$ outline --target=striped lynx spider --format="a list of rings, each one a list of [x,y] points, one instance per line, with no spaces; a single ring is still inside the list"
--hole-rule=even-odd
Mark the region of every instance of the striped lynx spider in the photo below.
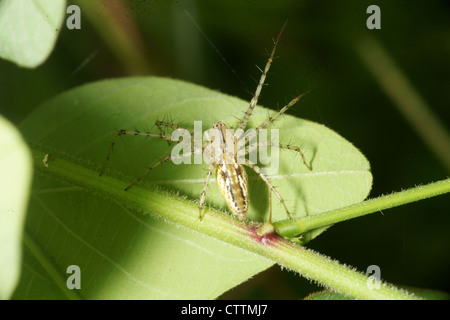
[[[249,207],[249,193],[248,180],[244,165],[254,170],[276,196],[284,208],[289,218],[293,218],[283,198],[257,165],[245,158],[252,148],[257,148],[262,146],[293,150],[301,156],[304,164],[308,169],[312,170],[300,148],[295,146],[269,142],[259,142],[245,147],[244,157],[238,159],[237,152],[237,136],[230,135],[235,139],[227,140],[227,130],[234,130],[221,121],[214,123],[209,131],[213,136],[210,141],[202,141],[201,150],[190,149],[193,154],[203,153],[207,149],[213,149],[210,153],[208,170],[199,203],[199,218],[202,219],[204,215],[203,211],[205,203],[207,189],[212,172],[216,170],[216,179],[218,186],[232,213],[241,221],[245,220]],[[185,130],[192,137],[193,133],[172,123],[156,120],[155,125],[159,128],[160,134],[121,129],[112,143],[101,171],[100,175],[102,175],[110,158],[114,146],[120,136],[125,135],[141,136],[158,138],[170,141],[174,141],[172,134],[164,134],[164,128],[176,130]],[[273,62],[275,52],[286,23],[285,23],[274,42],[273,47],[248,108],[239,123],[237,130],[245,130],[249,120],[256,106],[268,72]],[[253,130],[257,134],[266,128],[295,104],[308,92],[294,98],[279,111]],[[162,163],[174,160],[175,156],[171,154],[166,156],[147,169],[141,176],[124,189],[129,189],[148,175],[151,171]],[[210,147],[215,142],[215,148]]]

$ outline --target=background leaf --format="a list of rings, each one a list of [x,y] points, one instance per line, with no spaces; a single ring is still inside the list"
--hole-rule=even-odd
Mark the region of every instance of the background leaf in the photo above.
[[[32,173],[31,160],[29,151],[21,136],[11,123],[0,116],[0,193],[2,197],[0,201],[0,299],[5,299],[10,297],[14,290],[18,281],[22,255],[22,237],[27,205]]]
[[[80,295],[85,298],[213,298],[269,266],[271,262],[220,242],[183,229],[128,208],[121,207],[78,188],[38,172],[35,181],[28,224],[30,237],[55,264],[60,273],[70,264],[80,265],[84,282]],[[202,119],[204,130],[216,121],[222,120],[231,125],[236,124],[236,119],[247,107],[249,103],[192,84],[161,78],[128,78],[98,82],[70,91],[51,100],[43,105],[23,122],[21,127],[29,142],[36,148],[48,150],[49,156],[62,156],[87,166],[99,169],[119,128],[157,131],[152,124],[158,119],[169,119],[189,129],[194,120]],[[286,130],[293,141],[301,141],[314,168],[312,173],[302,164],[300,157],[289,151],[281,157],[280,172],[272,177],[294,213],[299,215],[312,214],[363,200],[370,190],[371,178],[367,161],[352,145],[326,127],[307,121],[287,116],[277,123],[281,137]],[[122,180],[124,188],[157,160],[170,152],[171,148],[166,141],[132,136],[122,136],[116,145],[106,173]],[[205,180],[205,165],[175,165],[168,162],[152,172],[142,183],[149,187],[161,186],[194,200],[198,199]],[[267,188],[251,174],[250,183],[252,204],[249,217],[256,220],[263,220],[268,211]],[[39,270],[39,261],[29,262],[31,269],[26,271],[17,297],[34,297],[30,292],[43,292],[42,287],[46,281],[53,282],[43,272],[38,281],[28,271]],[[213,180],[207,194],[208,203],[216,207],[227,208]],[[257,108],[250,127],[265,120],[268,110]],[[286,218],[283,207],[273,204],[277,218]],[[330,196],[325,201],[321,195],[324,191]],[[46,297],[58,296],[55,290]]]
[[[0,3],[0,57],[14,62],[23,67],[32,68],[36,67],[46,60],[53,48],[65,14],[66,0],[2,0]]]

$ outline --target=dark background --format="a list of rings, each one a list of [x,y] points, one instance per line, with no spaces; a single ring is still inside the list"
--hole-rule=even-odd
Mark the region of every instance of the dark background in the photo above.
[[[379,42],[447,130],[450,122],[450,1],[290,1],[224,0],[218,1],[84,0],[68,2],[81,6],[81,30],[68,30],[64,24],[54,50],[48,60],[37,69],[27,70],[5,61],[0,61],[0,113],[17,124],[42,102],[73,87],[101,79],[137,75],[152,75],[182,79],[250,101],[260,74],[255,64],[263,68],[272,47],[272,38],[276,37],[284,22],[288,22],[260,100],[260,105],[275,109],[299,93],[312,89],[312,93],[288,113],[326,125],[350,141],[363,152],[371,163],[374,182],[370,198],[447,178],[450,164],[436,157],[400,112],[363,63],[357,47],[361,40],[371,36]],[[369,265],[379,265],[383,279],[395,284],[450,291],[449,195],[445,195],[335,225],[307,246],[364,272]],[[222,298],[239,298],[297,299],[319,288],[295,274],[275,266],[225,294]],[[381,30],[368,30],[366,8],[374,3],[381,8]]]

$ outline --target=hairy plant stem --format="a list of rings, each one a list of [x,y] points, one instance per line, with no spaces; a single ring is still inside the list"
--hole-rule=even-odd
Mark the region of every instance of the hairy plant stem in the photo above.
[[[358,299],[413,299],[418,298],[408,293],[384,282],[377,283],[377,286],[373,286],[372,279],[348,266],[341,264],[336,261],[311,250],[288,241],[275,233],[271,233],[260,236],[257,232],[261,225],[251,222],[241,222],[224,213],[211,209],[207,209],[204,219],[200,221],[197,203],[157,189],[136,186],[125,192],[123,188],[128,183],[106,175],[101,177],[97,171],[75,161],[64,159],[55,154],[51,154],[48,162],[44,162],[47,152],[34,148],[33,153],[35,169],[44,174],[70,183],[119,204],[138,211],[142,211],[216,238],[236,246],[258,254],[299,273],[307,278],[318,282],[325,286]]]
[[[319,228],[329,226],[335,223],[366,215],[372,213],[409,203],[446,193],[450,192],[450,178],[420,186],[372,199],[353,205],[323,213],[318,215],[301,217],[289,220],[285,220],[273,223],[277,233],[287,238],[296,237],[305,232]]]

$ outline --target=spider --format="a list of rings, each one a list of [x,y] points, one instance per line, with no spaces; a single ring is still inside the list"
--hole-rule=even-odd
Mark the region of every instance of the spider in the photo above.
[[[199,202],[199,219],[202,220],[204,215],[203,211],[205,203],[206,194],[211,174],[215,169],[217,184],[232,213],[241,221],[245,220],[249,206],[249,195],[248,180],[244,165],[255,171],[279,200],[290,219],[292,216],[283,198],[270,181],[261,171],[259,166],[244,157],[254,148],[262,146],[268,146],[292,150],[300,155],[305,166],[310,170],[313,170],[307,162],[304,154],[299,147],[291,145],[275,143],[271,141],[267,142],[258,142],[245,147],[243,160],[238,162],[238,154],[237,141],[238,137],[234,136],[232,141],[227,140],[227,130],[235,130],[220,121],[214,123],[210,131],[213,135],[210,141],[202,142],[201,150],[190,150],[194,155],[204,151],[209,148],[211,149],[207,174]],[[132,135],[159,138],[169,141],[174,141],[171,134],[165,134],[165,129],[180,130],[186,130],[191,137],[195,134],[173,123],[164,121],[156,121],[155,123],[161,134],[121,129],[112,143],[99,176],[103,174],[117,140],[123,135]],[[282,33],[286,25],[286,21],[274,42],[274,45],[262,73],[255,92],[245,113],[239,123],[237,130],[245,130],[257,103],[268,72],[273,62],[274,56]],[[266,128],[300,100],[309,91],[294,98],[279,111],[253,130],[257,134]],[[139,182],[155,168],[163,163],[175,160],[172,154],[166,156],[152,165],[137,179],[124,189],[126,191]],[[216,142],[215,148],[210,147]]]

